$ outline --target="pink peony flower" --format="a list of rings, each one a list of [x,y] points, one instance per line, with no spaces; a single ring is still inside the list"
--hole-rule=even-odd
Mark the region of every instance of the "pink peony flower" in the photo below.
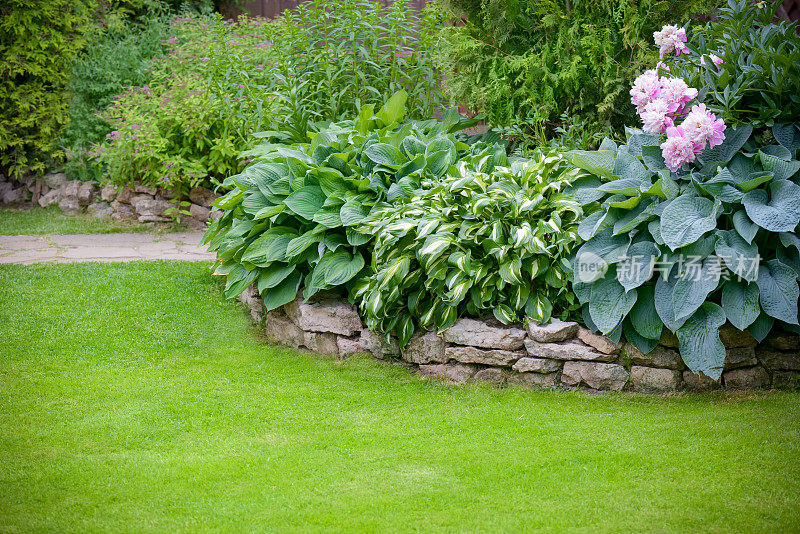
[[[688,102],[697,97],[698,93],[698,89],[691,88],[680,78],[672,78],[662,77],[660,81],[662,86],[660,93],[660,97],[664,99],[669,103],[677,105],[676,112],[680,113]]]
[[[713,64],[717,66],[718,71],[722,70],[721,69],[720,65],[724,62],[723,59],[716,55],[712,53],[709,53],[709,57],[711,60]],[[705,66],[705,57],[701,56],[700,60],[700,64],[704,66]]]
[[[712,148],[722,143],[725,138],[724,130],[726,129],[726,125],[722,119],[717,119],[715,115],[706,110],[705,104],[700,104],[692,107],[691,111],[684,121],[681,126],[686,135],[693,142],[695,154],[699,154],[705,149],[706,143]]]
[[[668,168],[674,172],[678,170],[685,163],[694,161],[695,157],[694,146],[691,140],[685,134],[682,128],[679,126],[667,128],[667,140],[660,146],[662,149],[662,155]]]
[[[689,51],[685,44],[687,40],[686,32],[684,28],[680,28],[673,25],[666,25],[659,31],[653,33],[655,43],[660,49],[660,56],[663,57],[667,54],[674,52],[678,55]]]
[[[643,123],[643,128],[646,133],[658,135],[665,132],[667,128],[674,126],[674,119],[669,115],[673,113],[677,110],[678,104],[670,103],[662,99],[657,99],[647,104],[640,115]]]
[[[637,77],[630,92],[632,105],[636,106],[638,112],[642,113],[646,105],[658,98],[662,87],[661,82],[655,70],[649,70]]]

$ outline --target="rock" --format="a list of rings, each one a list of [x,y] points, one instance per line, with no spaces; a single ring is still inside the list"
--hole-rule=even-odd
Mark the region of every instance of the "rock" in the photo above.
[[[27,174],[17,177],[17,181],[25,186],[29,186],[35,181],[35,177],[33,175]]]
[[[754,366],[758,364],[755,353],[755,349],[751,347],[740,347],[738,348],[734,348],[726,349],[726,355],[724,363],[724,370],[728,370],[737,368]]]
[[[363,325],[355,307],[349,304],[334,300],[324,300],[319,302],[307,303],[298,298],[285,306],[285,310],[290,319],[304,331],[325,332],[349,336],[361,331]]]
[[[678,370],[639,366],[631,366],[631,379],[634,391],[645,393],[664,393],[677,391],[681,385],[682,373]]]
[[[153,196],[157,195],[157,191],[155,188],[147,186],[140,184],[134,184],[134,192],[148,195]]]
[[[708,391],[719,388],[720,386],[719,382],[714,380],[702,373],[698,375],[689,370],[683,371],[683,381],[684,387],[688,390],[696,392],[704,391]]]
[[[650,353],[645,354],[630,343],[626,343],[623,348],[623,354],[633,365],[680,370],[684,369],[684,364],[680,355],[677,351],[658,345]]]
[[[101,199],[106,202],[111,202],[115,200],[117,196],[118,192],[118,187],[113,184],[107,184],[101,188],[100,193]]]
[[[617,356],[598,352],[587,346],[579,342],[543,343],[538,343],[530,339],[526,339],[524,343],[527,351],[530,356],[541,358],[546,358],[563,360],[613,361]]]
[[[737,329],[727,322],[720,328],[719,333],[721,341],[726,348],[753,347],[757,346],[757,342],[748,331],[742,331]]]
[[[28,197],[28,193],[24,187],[20,187],[8,191],[4,194],[2,200],[4,204],[9,204],[20,203],[26,201]]]
[[[175,205],[163,199],[153,199],[148,197],[136,196],[131,200],[131,204],[135,212],[141,217],[167,217],[167,220],[170,220],[168,216],[168,210],[175,207]]]
[[[237,298],[239,301],[247,307],[253,321],[260,325],[264,315],[264,308],[262,300],[255,285],[254,284],[247,287]]]
[[[522,348],[525,337],[525,331],[519,328],[500,326],[493,326],[485,322],[466,318],[461,318],[452,327],[444,331],[442,335],[445,341],[460,345],[503,350],[517,350]]]
[[[338,336],[337,339],[338,352],[339,356],[344,357],[359,354],[365,354],[369,352],[365,347],[360,336],[354,338],[350,338],[342,336]]]
[[[554,317],[549,324],[544,325],[540,325],[532,320],[528,319],[526,323],[526,330],[529,336],[534,340],[541,343],[563,341],[575,337],[578,332],[578,323],[574,322],[564,322]]]
[[[603,353],[610,354],[618,353],[623,344],[615,342],[606,336],[595,333],[588,329],[581,326],[578,330],[577,336],[579,340],[586,344]]]
[[[664,326],[659,344],[669,348],[678,349],[679,347],[679,341],[676,335],[665,327]]]
[[[337,335],[325,332],[304,332],[304,345],[310,350],[320,354],[338,356],[339,354]]]
[[[134,191],[130,186],[126,186],[117,194],[116,201],[125,204],[130,204],[134,196]]]
[[[449,359],[445,354],[445,341],[433,331],[428,331],[423,334],[419,333],[414,334],[405,348],[402,352],[402,359],[409,362],[422,365],[434,362],[444,363]]]
[[[767,369],[774,370],[787,370],[800,371],[800,353],[795,352],[793,353],[772,351],[760,349],[756,351],[757,358]]]
[[[782,388],[795,389],[800,388],[800,373],[791,371],[775,371],[773,374],[773,379],[772,386],[776,388]]]
[[[540,358],[524,357],[517,361],[512,368],[516,371],[522,373],[533,372],[531,373],[549,374],[559,370],[562,366],[562,362],[556,360]]]
[[[224,214],[224,212],[220,210],[215,210],[217,211],[211,211],[210,216],[212,221],[216,221],[220,219]]]
[[[8,182],[0,182],[0,202],[2,202],[5,195],[7,193],[13,189],[14,188],[12,183]]]
[[[629,374],[624,367],[618,364],[604,363],[585,361],[567,361],[564,366],[561,377],[561,382],[569,386],[576,386],[580,384],[584,384],[592,388],[599,390],[621,391],[629,379]]]
[[[159,216],[155,215],[142,215],[137,218],[138,222],[143,223],[155,223],[170,222],[172,219],[168,217]]]
[[[191,204],[189,210],[190,216],[196,219],[204,222],[208,220],[210,216],[210,211],[208,208],[195,204]]]
[[[77,195],[77,199],[80,205],[84,206],[88,206],[94,200],[95,192],[95,186],[93,182],[83,182],[78,186]]]
[[[96,218],[101,218],[110,217],[114,211],[112,207],[106,202],[96,202],[89,205],[86,211]]]
[[[445,348],[445,358],[448,360],[452,359],[464,363],[476,363],[480,364],[504,367],[510,366],[524,355],[523,353],[514,352],[505,350],[495,350],[497,349],[485,350],[468,346],[452,346]]]
[[[47,207],[53,204],[58,203],[60,194],[60,189],[54,189],[43,195],[39,198],[38,202],[41,207]]]
[[[361,330],[360,341],[361,344],[367,352],[380,359],[392,356],[400,355],[401,351],[397,339],[393,336],[388,343],[383,336],[372,332],[366,328]]]
[[[296,325],[284,314],[276,310],[267,313],[265,317],[265,334],[268,340],[275,344],[297,348],[305,342],[303,331]]]
[[[160,188],[157,194],[161,197],[168,200],[172,200],[177,198],[181,195],[179,189],[168,189]]]
[[[770,386],[770,379],[768,374],[763,367],[757,367],[737,369],[725,372],[723,375],[724,384],[726,389],[737,390],[748,390],[764,388]]]
[[[479,371],[474,375],[474,379],[478,381],[488,382],[493,383],[497,385],[501,385],[505,382],[506,378],[506,374],[503,370],[496,368],[489,367],[491,368],[486,368]]]
[[[769,336],[765,341],[767,345],[777,350],[790,351],[797,351],[800,347],[800,337],[796,334],[782,332],[773,336]]]
[[[117,200],[116,200],[110,205],[115,212],[111,214],[112,219],[119,220],[132,220],[136,218],[135,214],[132,207],[128,204],[121,203]]]
[[[65,173],[55,173],[51,174],[47,174],[43,176],[43,180],[46,186],[52,189],[59,189],[68,181],[67,177]]]
[[[552,388],[556,386],[558,377],[558,372],[546,374],[535,372],[524,372],[512,376],[507,379],[508,383],[524,387],[533,388]]]
[[[476,367],[470,364],[456,363],[445,363],[439,364],[420,365],[418,373],[422,378],[436,378],[450,383],[459,384],[465,383],[476,374]]]
[[[78,201],[76,196],[63,196],[58,200],[58,205],[61,210],[66,213],[73,214],[81,212],[82,208]]]
[[[212,191],[206,188],[200,187],[195,187],[189,191],[189,198],[191,202],[207,208],[211,207],[212,202],[216,199],[217,195]]]

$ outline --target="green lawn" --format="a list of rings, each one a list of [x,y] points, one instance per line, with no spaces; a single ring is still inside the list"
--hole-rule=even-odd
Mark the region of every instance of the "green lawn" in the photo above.
[[[205,264],[159,263],[2,267],[0,277],[0,532],[199,532],[417,531],[736,532],[800,531],[800,394],[788,393],[660,398],[622,394],[591,396],[575,392],[539,392],[483,386],[453,387],[421,382],[404,368],[357,357],[345,362],[263,345],[236,304],[224,301]]]
[[[56,234],[83,234],[129,232],[153,232],[155,228],[134,222],[122,222],[109,219],[98,219],[86,214],[70,215],[65,214],[56,205],[47,208],[35,207],[30,209],[8,208],[0,208],[0,235],[33,235]],[[163,231],[184,231],[185,229],[176,225],[168,225],[158,230]]]

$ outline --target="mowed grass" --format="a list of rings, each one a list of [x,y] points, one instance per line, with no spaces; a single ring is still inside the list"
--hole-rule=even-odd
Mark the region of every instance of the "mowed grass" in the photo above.
[[[178,231],[185,231],[182,226],[169,224],[156,228],[134,222],[126,222],[105,218],[99,219],[87,214],[67,215],[56,206],[51,206],[47,208],[36,207],[28,208],[0,208],[0,235],[33,235],[56,234],[87,234],[129,232]]]
[[[655,397],[624,394],[594,396],[576,392],[541,392],[476,385],[453,387],[422,382],[405,369],[364,358],[337,360],[264,345],[237,304],[224,301],[205,264],[159,263],[2,267],[0,277],[0,531],[117,532],[312,532],[519,532],[784,532],[800,530],[800,395],[792,393]]]

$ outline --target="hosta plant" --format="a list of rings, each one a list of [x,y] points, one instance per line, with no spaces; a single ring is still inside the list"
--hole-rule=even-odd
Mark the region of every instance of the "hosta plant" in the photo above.
[[[763,340],[774,324],[797,328],[800,264],[800,238],[796,229],[800,220],[800,192],[797,151],[800,146],[800,131],[795,125],[775,125],[771,131],[780,144],[761,146],[753,139],[751,126],[726,129],[724,141],[673,172],[666,167],[658,137],[632,130],[624,147],[606,140],[597,152],[574,151],[570,156],[573,163],[587,173],[575,182],[573,193],[591,214],[580,224],[579,233],[586,242],[575,256],[574,290],[584,307],[584,321],[595,329],[617,338],[622,334],[645,353],[655,348],[664,328],[677,334],[683,359],[690,369],[719,379],[726,353],[717,329],[728,321],[738,329],[748,329],[758,341]]]
[[[425,183],[421,189],[402,201],[376,209],[358,228],[361,232],[374,235],[373,274],[358,284],[355,292],[369,328],[386,333],[396,333],[401,344],[405,344],[417,328],[442,330],[452,326],[459,317],[492,314],[503,323],[519,322],[525,314],[537,321],[548,322],[554,310],[563,317],[579,307],[573,294],[567,289],[570,270],[568,258],[579,239],[577,230],[582,211],[578,203],[564,192],[578,171],[554,153],[537,153],[532,160],[515,160],[509,164],[501,152],[460,162],[441,180]]]
[[[331,124],[310,136],[310,142],[290,145],[265,143],[248,153],[257,160],[239,174],[227,178],[222,186],[230,190],[214,204],[225,212],[208,230],[205,240],[217,254],[216,273],[227,276],[226,296],[234,297],[256,280],[267,310],[276,308],[293,299],[301,287],[307,299],[320,290],[351,286],[369,267],[371,236],[356,229],[378,202],[401,198],[417,188],[423,179],[436,179],[468,153],[491,152],[492,148],[479,143],[470,146],[458,140],[456,132],[475,123],[460,117],[456,110],[449,110],[441,121],[403,122],[406,92],[396,93],[376,114],[372,105],[365,105],[356,119]]]

